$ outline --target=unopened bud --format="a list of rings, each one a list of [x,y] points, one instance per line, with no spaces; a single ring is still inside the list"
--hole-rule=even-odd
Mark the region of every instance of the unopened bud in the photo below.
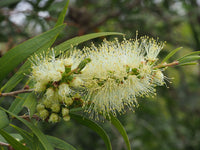
[[[63,119],[65,121],[69,121],[70,120],[70,116],[68,115],[66,116],[64,116]]]
[[[54,93],[55,93],[53,88],[49,88],[47,89],[45,94],[47,99],[49,100],[53,99],[54,95]]]
[[[44,104],[46,108],[51,108],[52,104],[52,101],[51,101],[47,99],[46,98],[43,102],[43,104]]]
[[[46,84],[45,84],[41,82],[37,82],[34,86],[34,90],[37,92],[40,92],[45,91],[46,88]]]
[[[53,112],[50,116],[48,121],[53,123],[57,123],[60,119],[58,115],[59,114],[54,113]]]
[[[61,98],[62,96],[62,100],[63,99],[70,94],[71,90],[69,87],[70,86],[66,83],[61,83],[63,84],[60,84],[58,88],[60,88],[58,90],[58,94]]]
[[[39,112],[40,117],[44,120],[45,119],[49,116],[49,114],[48,110],[45,109],[40,111]]]
[[[44,105],[40,103],[40,105],[39,103],[36,107],[36,109],[38,112],[45,109],[45,106]]]
[[[62,115],[65,116],[69,114],[69,109],[65,108],[62,108]]]
[[[73,99],[74,98],[78,99],[81,98],[81,95],[78,93],[77,93],[73,95]]]
[[[68,106],[72,105],[73,101],[72,98],[67,97],[67,98],[64,99],[64,103]]]
[[[54,103],[53,105],[52,103],[51,109],[53,112],[57,112],[57,114],[60,110],[60,104],[58,103]]]

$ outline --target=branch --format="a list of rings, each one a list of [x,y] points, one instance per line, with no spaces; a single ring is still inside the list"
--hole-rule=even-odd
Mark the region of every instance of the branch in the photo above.
[[[179,64],[179,61],[174,61],[171,63],[166,64],[168,63],[166,63],[160,64],[156,66],[152,67],[155,68],[162,68],[170,66],[170,67],[175,66]]]
[[[10,96],[14,96],[22,93],[29,93],[35,90],[33,89],[23,89],[21,90],[15,91],[7,93],[1,93],[0,91],[0,97]]]
[[[37,121],[41,119],[36,115],[34,115],[31,117],[28,115],[21,115],[23,116],[19,116],[19,117],[24,119],[30,122],[30,119],[33,118],[37,120]]]
[[[11,145],[3,142],[0,142],[1,147],[2,146],[6,146],[9,147]]]

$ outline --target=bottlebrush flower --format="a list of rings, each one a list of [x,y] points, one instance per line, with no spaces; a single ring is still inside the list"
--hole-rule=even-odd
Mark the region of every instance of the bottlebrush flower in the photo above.
[[[66,108],[67,109],[74,107],[81,104],[90,115],[91,118],[99,119],[99,114],[109,118],[109,113],[113,114],[125,112],[126,108],[133,109],[137,104],[136,97],[150,96],[155,94],[155,86],[164,85],[164,76],[161,69],[155,66],[158,59],[157,57],[164,45],[151,38],[145,37],[141,37],[140,39],[130,40],[124,39],[121,43],[117,39],[111,42],[104,40],[102,44],[96,47],[93,43],[91,47],[87,47],[82,50],[78,50],[74,49],[70,52],[69,57],[61,57],[56,59],[53,52],[51,57],[47,57],[45,56],[40,58],[37,56],[33,61],[31,79],[35,80],[35,86],[34,84],[35,91],[44,92],[43,97],[43,101],[41,102],[45,107],[47,109],[51,108],[53,113],[50,117],[50,122],[55,122],[59,120],[56,114],[60,115],[60,111]],[[65,120],[69,120],[70,116],[64,114]],[[80,95],[77,98],[76,95]]]
[[[117,40],[110,42],[105,39],[100,46],[96,47],[94,44],[90,47],[84,48],[83,50],[86,58],[90,58],[91,62],[87,64],[80,74],[76,75],[84,82],[85,89],[85,93],[83,93],[85,101],[85,105],[86,110],[92,118],[98,119],[99,113],[105,117],[110,115],[108,114],[111,113],[115,116],[118,111],[120,113],[124,111],[126,107],[131,109],[137,104],[136,97],[150,96],[155,94],[155,86],[162,85],[164,81],[162,72],[157,68],[156,72],[154,67],[158,59],[157,56],[163,46],[163,43],[159,43],[156,41],[147,37],[141,37],[143,38],[132,40],[128,40],[124,39],[121,43]]]

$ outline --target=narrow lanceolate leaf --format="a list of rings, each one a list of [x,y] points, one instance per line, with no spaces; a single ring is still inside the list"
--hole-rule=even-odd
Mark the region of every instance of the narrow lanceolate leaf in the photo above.
[[[94,33],[81,36],[73,38],[62,43],[55,47],[54,50],[55,51],[57,55],[61,52],[63,52],[70,49],[72,45],[75,46],[79,44],[95,38],[104,36],[115,35],[124,35],[123,33],[115,32],[101,32],[99,33]]]
[[[29,71],[30,66],[30,62],[28,61],[25,62],[25,63],[18,71],[4,86],[1,90],[3,90],[7,92],[11,91],[24,77],[24,74],[28,74],[30,70]],[[39,46],[41,47],[37,50],[36,54],[43,53],[41,52],[45,51],[52,46],[52,45],[55,41],[60,32],[57,32],[57,34],[53,34],[55,35],[51,37],[46,44]],[[55,27],[59,27],[58,26],[63,24],[66,12],[68,7],[69,1],[67,1],[65,6],[60,14],[56,24]],[[49,36],[47,39],[50,38]]]
[[[16,139],[18,141],[22,141],[23,139],[23,138],[20,134],[14,133],[9,133],[9,135]],[[4,137],[0,134],[0,141],[4,143],[8,143],[7,144],[9,143],[4,139],[6,138],[2,138]]]
[[[70,114],[71,118],[78,122],[79,123],[93,130],[98,134],[100,135],[100,136],[104,141],[107,148],[107,150],[112,150],[112,148],[110,140],[108,136],[104,130],[103,128],[93,121],[83,117],[83,116],[75,114]]]
[[[29,95],[25,94],[19,94],[17,97],[12,103],[8,110],[9,111],[17,115],[23,108],[23,105],[25,101],[25,98]]]
[[[0,108],[0,109],[8,113],[23,123],[29,128],[38,139],[41,143],[44,148],[44,149],[49,150],[54,150],[52,146],[48,141],[45,135],[33,124],[27,121],[26,120],[21,118],[14,114],[8,111],[1,107]]]
[[[0,7],[3,7],[11,5],[20,1],[21,0],[1,0],[0,5]]]
[[[35,143],[33,147],[31,148],[34,150],[46,150],[38,139],[34,134],[33,137],[33,143]]]
[[[22,129],[12,124],[10,124],[10,126],[17,130],[23,138],[24,140],[24,141],[28,147],[32,148],[33,147],[35,143],[33,141],[33,135],[25,130]]]
[[[15,47],[10,50],[1,58],[0,59],[0,81],[2,81],[7,75],[7,74],[15,68],[28,57],[42,46],[48,42],[60,32],[65,26],[66,25],[61,25],[57,27],[31,39]]]
[[[197,52],[194,52],[187,54],[184,56],[176,60],[178,60],[179,61],[185,58],[186,57],[196,55],[197,57],[200,53],[200,51],[195,51]]]
[[[200,56],[198,55],[191,55],[193,56],[188,56],[180,60],[179,61],[180,64],[185,63],[187,63],[195,61],[200,59]]]
[[[27,108],[29,112],[29,116],[32,117],[35,112],[37,103],[36,97],[35,97],[34,93],[27,93],[28,95],[26,98],[24,103],[23,106]]]
[[[0,129],[1,129],[9,125],[9,120],[7,114],[2,110],[0,110]]]
[[[178,47],[180,48],[177,48],[172,51],[163,59],[162,63],[167,62],[168,59],[172,57],[175,53],[179,51],[182,47]]]
[[[67,143],[64,141],[52,136],[48,136],[47,134],[47,138],[49,142],[54,146],[52,147],[62,150],[76,150],[73,146],[68,143]]]
[[[0,133],[5,139],[14,149],[19,150],[30,150],[28,148],[23,145],[23,144],[18,141],[13,137],[6,132],[4,130],[0,129]]]
[[[26,72],[30,72],[29,71],[28,67],[25,66],[28,61],[26,61],[24,65],[10,78],[12,79],[9,79],[3,87],[1,87],[0,91],[9,92],[15,87],[17,86],[15,85],[18,85],[21,80],[22,82],[22,80],[25,76],[23,75],[28,73]]]
[[[199,63],[195,62],[192,62],[188,63],[182,63],[176,66],[184,66],[193,65],[197,65]]]
[[[111,118],[110,119],[111,122],[116,128],[122,136],[126,144],[127,148],[127,150],[131,150],[131,147],[128,136],[123,126],[119,120],[111,114],[110,115]]]
[[[69,4],[69,0],[67,0],[66,4],[62,10],[62,12],[60,13],[57,21],[55,27],[61,24],[63,24],[64,20],[68,7]]]

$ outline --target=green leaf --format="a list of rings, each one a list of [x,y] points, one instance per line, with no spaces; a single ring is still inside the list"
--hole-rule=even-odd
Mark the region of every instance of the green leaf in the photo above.
[[[37,102],[36,98],[33,92],[31,93],[27,93],[28,95],[25,100],[24,104],[23,105],[25,108],[26,106],[29,111],[29,114],[31,118],[35,112],[36,108]]]
[[[23,139],[23,138],[20,134],[14,133],[9,133],[9,135],[10,135],[18,141],[22,141]],[[6,138],[2,138],[4,137],[0,135],[0,141],[4,143],[8,143],[7,144],[9,143],[4,139]]]
[[[33,147],[32,148],[33,150],[37,149],[35,150],[46,150],[38,139],[34,134],[33,137],[33,143],[35,143]]]
[[[37,137],[34,135],[28,132],[27,131],[20,128],[12,124],[9,125],[11,126],[17,130],[22,136],[24,139],[25,144],[26,142],[26,146],[34,150],[36,149],[37,150],[44,150],[44,148],[41,144]]]
[[[195,62],[192,62],[188,63],[182,63],[176,66],[183,66],[191,65],[195,65],[199,64]]]
[[[196,55],[200,54],[200,51],[195,51],[197,52],[194,52],[187,54],[184,56],[176,60],[178,60],[179,61],[185,58],[186,57],[194,55]]]
[[[24,100],[25,102],[25,97],[29,96],[26,94],[19,94],[17,97],[12,103],[8,110],[9,111],[17,115],[23,108]]]
[[[17,150],[28,150],[28,148],[23,145],[13,137],[6,132],[4,130],[0,129],[0,133],[12,147]]]
[[[0,7],[3,7],[11,5],[20,1],[21,0],[1,0],[0,5]]]
[[[78,37],[73,38],[62,43],[55,47],[54,46],[54,50],[56,54],[57,55],[61,53],[59,52],[63,52],[70,49],[72,44],[74,46],[87,41],[98,37],[113,35],[124,35],[123,33],[115,32],[101,32],[99,33],[93,33],[85,35]]]
[[[62,10],[62,12],[60,13],[57,21],[55,27],[61,24],[63,24],[64,20],[68,7],[69,4],[69,0],[67,0],[66,4]]]
[[[94,33],[73,38],[62,43],[55,47],[54,50],[56,54],[56,56],[60,54],[61,50],[63,52],[70,49],[71,47],[71,45],[77,45],[81,43],[98,37],[112,35],[124,35],[124,34],[116,32],[102,32],[100,33]],[[26,61],[24,65],[19,69],[17,73],[15,73],[13,77],[1,88],[1,92],[3,90],[6,92],[10,92],[15,86],[21,82],[24,77],[24,74],[29,74],[30,70],[30,68],[29,70],[31,64],[30,61]],[[36,52],[36,54],[42,53],[41,52],[45,50],[41,49]]]
[[[12,79],[9,79],[6,83],[1,89],[0,91],[9,92],[15,87],[16,87],[16,84],[17,86],[19,82],[23,80],[22,79],[26,76],[23,75],[26,74],[30,71],[29,70],[27,66],[27,62],[28,62],[30,61],[26,61],[24,65],[10,78]]]
[[[12,124],[10,124],[10,126],[17,130],[23,138],[24,140],[24,141],[28,147],[32,148],[33,147],[35,143],[33,141],[33,135],[25,130],[22,129]]]
[[[3,110],[13,116],[17,119],[23,123],[34,133],[41,143],[46,150],[53,150],[53,147],[52,146],[48,141],[46,137],[36,126],[29,122],[25,120],[10,112],[1,107],[0,108],[2,110]]]
[[[76,150],[73,146],[69,144],[64,141],[52,136],[48,136],[47,134],[47,138],[48,140],[53,146],[55,148],[63,150]]]
[[[23,43],[18,45],[10,50],[1,58],[0,59],[0,73],[1,71],[0,77],[0,81],[2,81],[7,74],[15,68],[23,61],[29,56],[37,50],[46,43],[48,42],[58,34],[65,26],[66,25],[61,25],[57,27],[31,39],[30,39]]]
[[[107,150],[112,150],[112,148],[110,140],[108,136],[104,130],[103,128],[93,121],[86,118],[80,115],[74,114],[70,114],[70,117],[75,120],[79,123],[93,130],[98,134],[100,135],[100,136],[104,141],[107,148]]]
[[[172,51],[163,59],[162,63],[167,62],[168,59],[172,57],[175,53],[179,51],[182,47],[178,47],[180,48],[177,48]]]
[[[111,118],[110,119],[111,122],[116,128],[122,136],[126,144],[127,148],[127,150],[131,150],[131,147],[128,136],[123,126],[118,119],[111,114],[110,115]]]
[[[0,110],[0,129],[1,129],[9,125],[9,120],[7,114],[2,110]]]
[[[198,60],[200,59],[200,56],[198,55],[193,55],[195,56],[191,55],[193,56],[188,56],[183,58],[180,60],[179,61],[180,64],[185,63],[186,63]]]

